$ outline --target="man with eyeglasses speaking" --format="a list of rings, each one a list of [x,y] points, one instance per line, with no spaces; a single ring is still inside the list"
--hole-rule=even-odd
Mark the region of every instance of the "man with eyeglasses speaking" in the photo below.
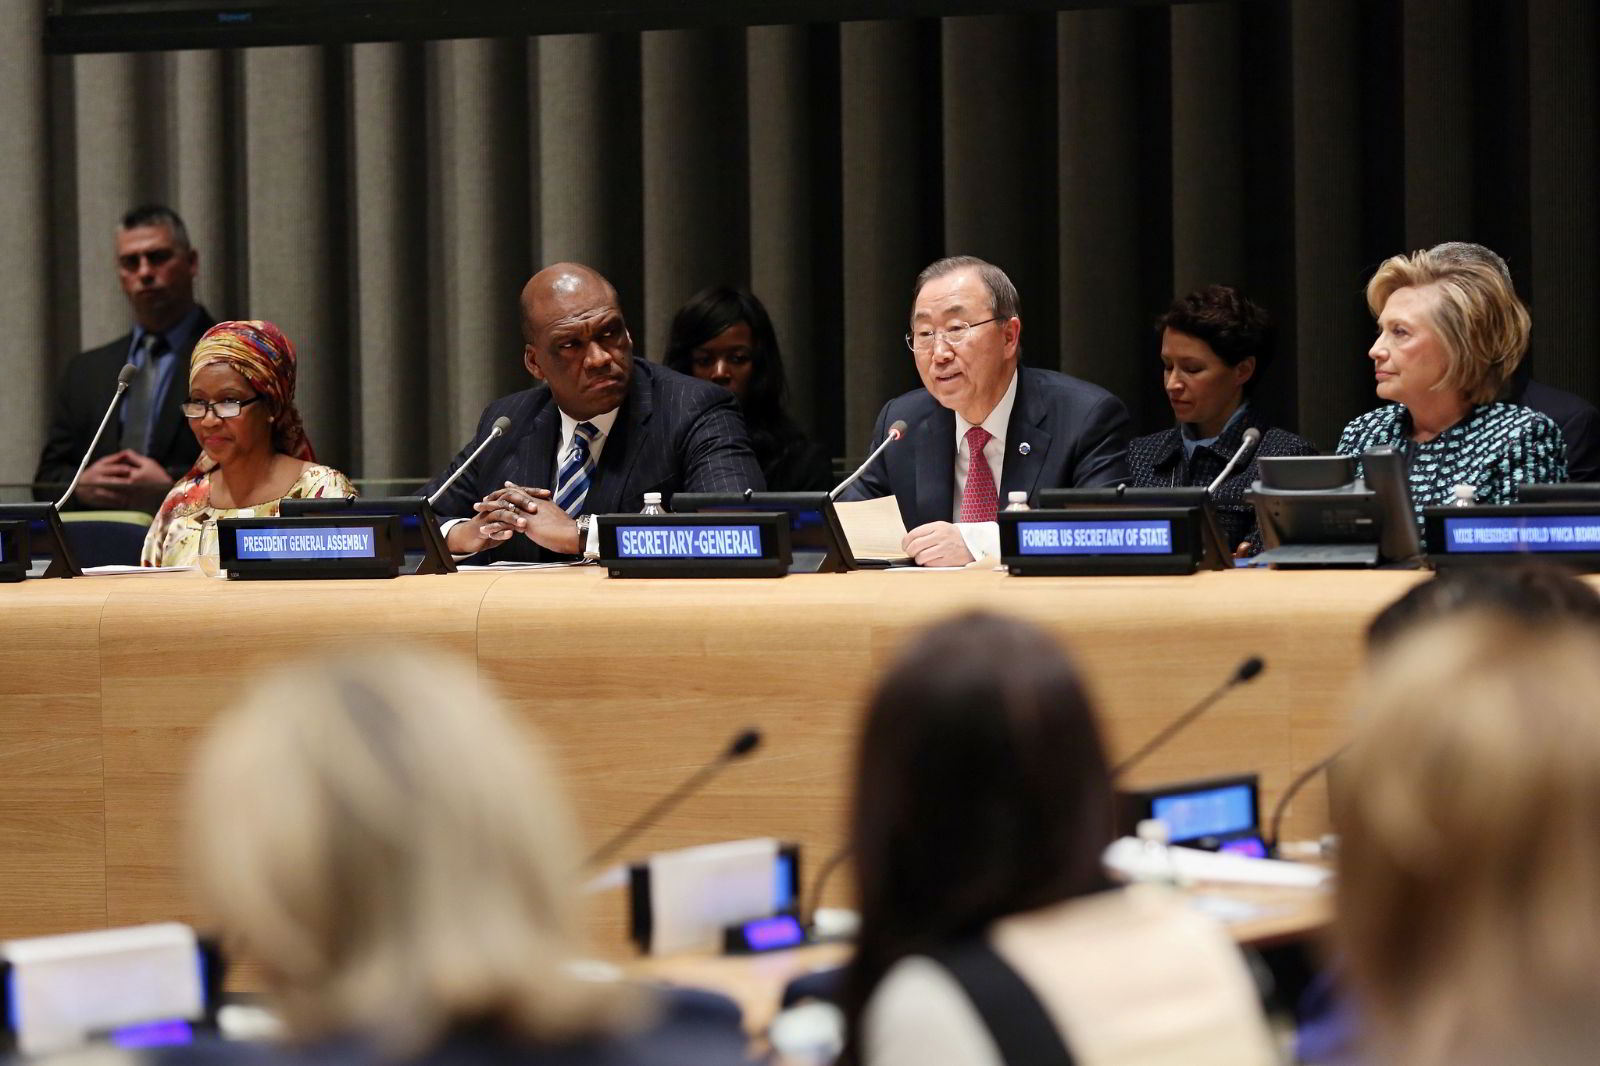
[[[34,480],[45,485],[69,483],[99,424],[125,363],[138,367],[118,414],[100,441],[72,501],[81,508],[155,510],[177,476],[191,468],[200,448],[178,407],[185,398],[189,357],[199,337],[216,321],[193,297],[199,261],[182,220],[170,207],[147,205],[127,211],[116,231],[116,268],[134,320],[133,331],[102,347],[78,354],[69,362],[60,382],[48,436]],[[54,499],[60,488],[36,488],[38,499]]]
[[[904,441],[888,448],[841,498],[848,500],[895,496],[908,532],[903,545],[906,554],[923,566],[961,565],[999,551],[995,516],[1011,491],[1033,494],[1042,488],[1104,486],[1126,481],[1130,420],[1124,405],[1106,390],[1062,373],[1019,366],[1022,326],[1016,289],[1001,269],[976,257],[958,256],[935,261],[917,277],[908,343],[924,387],[891,400],[878,415],[872,444],[880,444],[892,423],[903,419],[907,427]]]

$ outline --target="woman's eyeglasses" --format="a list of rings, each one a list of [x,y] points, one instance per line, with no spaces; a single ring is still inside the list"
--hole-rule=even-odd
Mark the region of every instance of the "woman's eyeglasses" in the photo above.
[[[260,400],[262,396],[258,395],[244,400],[234,400],[228,399],[212,402],[207,402],[190,400],[181,404],[180,408],[185,417],[191,419],[203,419],[209,411],[220,419],[228,419],[238,416],[245,407]]]

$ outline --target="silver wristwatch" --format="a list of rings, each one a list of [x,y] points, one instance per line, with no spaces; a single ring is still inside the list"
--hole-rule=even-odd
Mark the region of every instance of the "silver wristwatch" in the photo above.
[[[579,537],[579,554],[588,560],[598,558],[598,552],[590,552],[589,547],[589,538],[594,516],[590,513],[583,513],[575,520]]]

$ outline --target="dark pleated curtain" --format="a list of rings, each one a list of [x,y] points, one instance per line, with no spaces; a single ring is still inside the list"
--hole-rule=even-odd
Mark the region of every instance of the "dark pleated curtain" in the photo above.
[[[930,20],[441,42],[48,58],[38,52],[39,4],[7,4],[0,12],[0,346],[8,383],[0,392],[0,481],[26,480],[42,440],[54,378],[69,355],[128,328],[111,266],[111,231],[121,210],[140,200],[168,201],[187,217],[203,263],[202,298],[216,315],[276,320],[302,349],[301,406],[322,457],[366,478],[427,476],[468,437],[485,402],[523,384],[516,294],[534,268],[561,258],[590,262],[616,281],[640,350],[659,358],[673,310],[700,286],[749,283],[772,308],[788,361],[794,413],[838,455],[860,455],[881,402],[917,380],[901,340],[914,273],[941,253],[977,253],[1006,267],[1023,293],[1024,359],[1098,381],[1124,398],[1141,430],[1165,424],[1150,323],[1175,293],[1210,281],[1239,284],[1276,315],[1278,355],[1258,402],[1327,448],[1344,422],[1372,404],[1363,282],[1383,256],[1449,239],[1479,240],[1503,252],[1535,314],[1534,362],[1539,378],[1600,400],[1600,314],[1594,297],[1600,17],[1589,0],[1243,0]]]

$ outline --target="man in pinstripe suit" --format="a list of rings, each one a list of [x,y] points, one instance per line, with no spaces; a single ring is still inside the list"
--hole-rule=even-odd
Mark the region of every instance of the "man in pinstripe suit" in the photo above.
[[[521,295],[525,367],[542,385],[496,400],[483,411],[475,437],[433,484],[441,484],[480,443],[500,416],[510,417],[511,427],[436,504],[439,515],[464,520],[445,524],[448,547],[457,554],[491,551],[491,558],[532,561],[578,555],[593,547],[589,519],[596,513],[638,512],[645,492],[740,492],[765,486],[733,394],[707,382],[633,358],[632,344],[614,287],[599,273],[581,264],[560,263],[540,271],[526,285]]]

